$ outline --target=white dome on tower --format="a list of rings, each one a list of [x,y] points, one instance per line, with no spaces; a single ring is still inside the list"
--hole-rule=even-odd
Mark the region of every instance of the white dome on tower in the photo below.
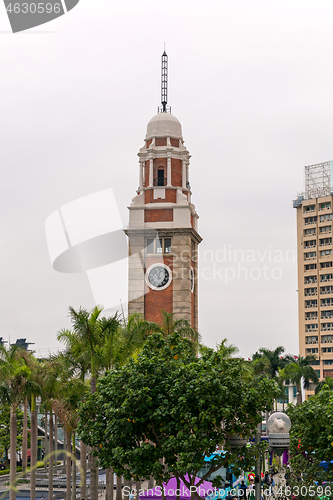
[[[178,119],[170,113],[165,112],[155,115],[149,122],[147,128],[146,141],[154,137],[169,137],[178,139],[182,139],[182,130],[181,125]]]

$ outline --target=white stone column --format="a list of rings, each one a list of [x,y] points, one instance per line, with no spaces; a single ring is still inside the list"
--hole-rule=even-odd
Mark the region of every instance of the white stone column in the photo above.
[[[170,154],[168,154],[167,159],[167,186],[171,186],[171,158]]]
[[[185,188],[186,188],[187,173],[187,169],[186,160],[183,160],[182,163],[182,187]]]
[[[149,186],[153,186],[153,158],[150,158],[149,173]]]
[[[141,191],[143,188],[143,178],[144,162],[142,161],[138,162],[140,163],[139,180],[139,187]]]

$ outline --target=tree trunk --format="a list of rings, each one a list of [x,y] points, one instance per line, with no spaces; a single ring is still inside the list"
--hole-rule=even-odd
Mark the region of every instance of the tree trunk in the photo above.
[[[141,487],[141,481],[137,481],[136,484],[136,500],[139,500],[139,494]]]
[[[67,449],[67,435],[66,430],[64,425],[63,428],[63,452],[64,450],[63,457],[63,474],[66,474],[67,466],[67,455],[65,452]]]
[[[46,458],[48,454],[48,422],[47,424],[48,416],[48,412],[49,411],[45,410],[45,431],[44,450],[44,472],[47,472],[47,460]]]
[[[16,408],[11,405],[10,424],[10,483],[9,500],[16,500],[16,492],[14,488],[16,487],[16,456],[17,434],[17,423]]]
[[[36,475],[37,453],[37,445],[38,445],[37,441],[38,437],[37,426],[37,410],[32,408],[34,408],[34,405],[32,403],[31,420],[31,454],[30,467],[31,465],[30,480],[31,492],[30,496],[31,500],[36,500]]]
[[[149,480],[148,481],[148,490],[152,490],[150,489],[154,488],[154,480],[153,476],[150,476]]]
[[[113,494],[114,478],[113,468],[108,468],[106,471],[106,491],[105,500],[113,500]]]
[[[154,479],[151,475],[148,481],[148,490],[152,489],[153,487],[154,489]]]
[[[302,404],[302,395],[301,386],[300,382],[296,382],[297,392],[297,406],[301,404]]]
[[[129,500],[129,496],[132,488],[132,484],[131,480],[124,479],[124,489],[123,496],[124,500]]]
[[[117,481],[116,496],[116,500],[122,500],[122,477],[118,477],[117,475]]]
[[[75,436],[75,432],[73,432],[72,437],[72,452],[73,456],[72,463],[72,500],[76,500],[76,455]]]
[[[24,403],[24,413],[23,426],[22,447],[22,465],[23,477],[26,478],[27,474],[26,475],[27,463],[27,450],[28,446],[27,431],[27,408],[28,404],[27,402],[27,398],[25,398]]]
[[[66,466],[66,500],[70,500],[71,498],[71,457],[67,455]],[[71,451],[71,435],[66,430],[66,435],[67,451],[70,455]]]
[[[87,452],[87,447],[81,440],[80,447],[80,462],[82,471],[81,472],[81,500],[86,500],[86,486],[87,466],[87,462],[86,458]]]
[[[57,416],[55,413],[54,424],[54,447],[55,455],[54,453],[55,461],[55,472],[56,476],[57,474],[58,468],[57,470],[58,464],[57,465],[58,457],[58,425]]]
[[[48,500],[52,500],[53,498],[53,416],[52,409],[50,413],[49,426],[49,437],[50,435],[49,444],[49,485]]]
[[[98,472],[97,459],[95,456],[91,456],[90,478],[90,500],[98,500]],[[96,377],[93,376],[91,379],[91,392],[93,395],[96,391]]]

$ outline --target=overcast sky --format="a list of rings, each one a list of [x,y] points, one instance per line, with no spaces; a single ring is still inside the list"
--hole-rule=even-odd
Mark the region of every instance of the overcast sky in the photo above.
[[[333,160],[332,32],[333,6],[331,0],[221,0],[201,2],[179,1],[140,1],[82,0],[66,15],[33,30],[12,35],[4,7],[0,6],[1,88],[1,336],[12,341],[24,336],[40,350],[58,348],[57,330],[68,325],[67,306],[92,308],[95,303],[85,274],[62,274],[53,270],[46,245],[45,220],[56,209],[83,196],[112,187],[125,226],[128,219],[127,209],[138,185],[138,150],[142,147],[148,121],[155,115],[160,99],[160,59],[165,41],[169,60],[169,101],[173,113],[182,124],[185,143],[191,155],[190,176],[194,202],[199,215],[199,231],[204,241],[200,244],[199,327],[204,343],[213,346],[224,338],[238,346],[243,356],[248,357],[260,347],[285,346],[287,352],[298,353],[296,234],[296,214],[291,201],[303,188],[303,166]]]

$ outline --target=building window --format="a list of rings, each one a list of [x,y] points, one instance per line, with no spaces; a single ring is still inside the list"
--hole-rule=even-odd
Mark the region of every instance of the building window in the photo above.
[[[313,307],[317,307],[317,301],[316,299],[314,300],[309,300],[305,301],[305,306],[306,308]]]
[[[320,256],[322,256],[331,255],[332,253],[332,249],[328,250],[326,250],[320,251]]]
[[[331,226],[322,226],[324,227],[320,227],[319,231],[321,232],[319,233],[331,232]],[[308,230],[305,230],[305,234],[306,232]],[[310,231],[309,229],[308,231]]]
[[[316,240],[308,240],[310,241],[306,241],[305,240],[304,245],[305,248],[310,247],[315,247],[316,245]]]
[[[308,312],[306,313],[305,314],[305,319],[307,320],[314,319],[312,320],[317,319],[317,312]]]
[[[331,353],[332,351],[332,347],[327,347],[326,349],[326,347],[322,349],[323,353]]]
[[[164,172],[164,168],[158,168],[158,174],[157,185],[159,186],[163,186],[165,185]]]
[[[305,259],[314,258],[316,257],[316,252],[308,252],[304,254]]]
[[[306,349],[307,354],[314,354],[318,353],[318,348],[310,348]]]
[[[333,276],[333,274],[331,273],[329,274],[320,275],[320,282],[326,282],[332,280]]]
[[[327,298],[329,299],[322,299],[321,302],[321,306],[329,306],[333,305],[333,299],[331,298]]]
[[[157,238],[155,239],[147,239],[146,242],[146,253],[147,255],[156,254],[170,254],[171,252],[171,238]]]
[[[317,289],[316,287],[312,287],[310,288],[306,288],[304,292],[305,296],[309,296],[316,295],[317,293]]]
[[[315,209],[315,205],[307,205],[309,206],[304,206],[304,213],[313,212]]]
[[[322,262],[324,263],[320,263],[320,267],[321,269],[325,268],[332,267],[332,262]]]
[[[321,246],[322,245],[331,245],[332,243],[332,238],[330,237],[328,238],[321,238],[319,241]],[[314,240],[309,240],[312,241]]]
[[[318,329],[318,324],[314,323],[316,324],[310,324],[306,325],[306,329],[305,330],[306,332],[317,331]]]
[[[164,253],[171,253],[171,238],[165,238],[164,241]]]
[[[297,398],[297,386],[293,386],[293,397],[294,399]]]
[[[314,276],[309,276],[305,277],[305,284],[317,283],[317,276],[313,275]]]
[[[317,216],[314,216],[310,217],[306,217],[304,220],[305,225],[312,224],[316,223],[317,221]]]
[[[320,206],[320,210],[329,209],[331,208],[331,203],[329,202],[324,202],[326,203],[321,203]]]
[[[326,365],[332,365],[333,364],[333,360],[331,359],[329,360],[323,360],[323,364]]]
[[[333,310],[328,310],[330,311],[322,311],[321,314],[321,319],[327,318],[329,317],[333,317]]]
[[[318,336],[306,336],[306,344],[317,344],[318,342]]]
[[[333,324],[331,323],[322,323],[321,328],[322,331],[331,331],[333,328]]]
[[[320,222],[324,222],[328,220],[331,220],[333,218],[333,214],[327,214],[323,215],[320,215]]]
[[[305,271],[316,269],[317,269],[317,264],[313,263],[311,264],[309,264],[305,265]]]
[[[320,287],[320,292],[321,294],[325,294],[332,293],[333,291],[333,287],[331,286],[326,286],[324,287]]]
[[[316,233],[316,228],[310,228],[312,229],[308,229],[304,230],[304,236],[306,236],[315,235]],[[323,229],[322,227],[321,229]]]
[[[332,343],[333,340],[332,335],[324,335],[322,336],[321,337],[321,342],[324,343]]]

